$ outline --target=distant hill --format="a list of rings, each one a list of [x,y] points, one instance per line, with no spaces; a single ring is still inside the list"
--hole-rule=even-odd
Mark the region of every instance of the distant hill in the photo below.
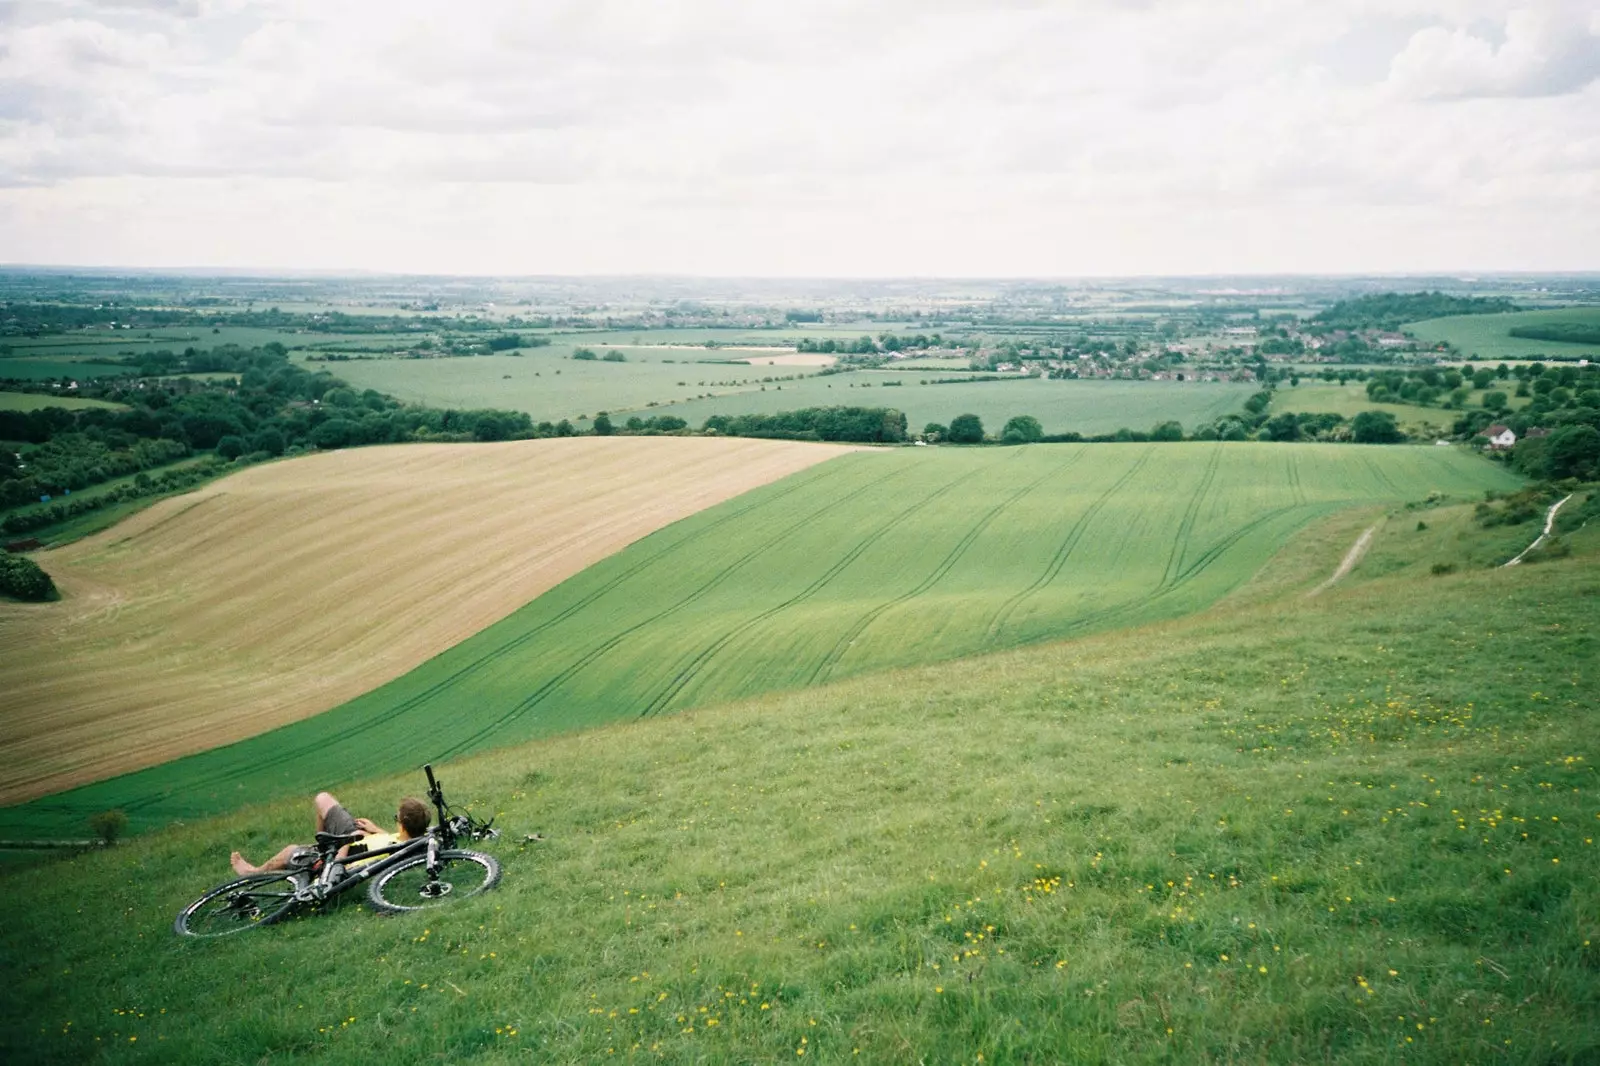
[[[1477,314],[1493,314],[1520,310],[1516,304],[1502,298],[1461,297],[1435,292],[1375,294],[1342,301],[1312,317],[1311,322],[1332,329],[1395,329],[1406,323],[1447,316]]]

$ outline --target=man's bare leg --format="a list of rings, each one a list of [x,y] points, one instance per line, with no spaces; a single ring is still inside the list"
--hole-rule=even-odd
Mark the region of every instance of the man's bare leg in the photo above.
[[[243,858],[240,852],[234,850],[230,859],[231,865],[237,874],[244,876],[287,869],[291,857],[296,850],[296,846],[290,844],[259,866],[253,865]]]
[[[330,793],[324,791],[317,794],[314,801],[316,814],[315,821],[315,828],[318,833],[325,830],[325,821],[328,811],[339,804],[338,800]]]

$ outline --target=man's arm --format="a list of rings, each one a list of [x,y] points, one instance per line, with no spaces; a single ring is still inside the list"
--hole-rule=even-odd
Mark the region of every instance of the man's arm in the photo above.
[[[356,817],[353,820],[357,828],[363,832],[370,834],[379,833],[383,831],[377,824],[366,818]]]

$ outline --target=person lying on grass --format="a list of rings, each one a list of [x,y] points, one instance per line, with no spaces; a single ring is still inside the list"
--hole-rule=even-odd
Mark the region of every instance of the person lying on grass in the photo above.
[[[341,847],[337,857],[342,859],[415,838],[426,832],[431,820],[429,809],[418,799],[407,797],[401,801],[396,812],[397,826],[394,833],[388,833],[370,819],[353,817],[329,792],[319,792],[315,798],[315,831],[338,835],[363,834],[361,839]],[[230,861],[235,872],[242,876],[312,865],[318,855],[317,848],[290,844],[259,866],[251,864],[237,850],[232,853]]]

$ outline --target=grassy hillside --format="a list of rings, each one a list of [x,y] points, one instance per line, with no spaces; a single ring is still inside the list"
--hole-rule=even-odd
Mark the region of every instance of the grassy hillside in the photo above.
[[[327,713],[219,749],[0,812],[0,837],[76,836],[90,813],[122,806],[142,828],[194,817],[253,798],[305,791],[358,765],[376,773],[611,721],[639,718],[875,671],[1187,614],[1210,604],[1252,575],[1297,528],[1338,508],[1441,494],[1471,497],[1517,484],[1503,469],[1454,450],[1316,445],[1052,445],[1009,449],[905,449],[851,454],[697,514],[603,560],[404,676]],[[316,616],[345,620],[325,637],[334,662],[350,659],[344,644],[366,614],[328,608]],[[397,611],[369,637],[381,644],[408,625]],[[225,708],[225,689],[198,694]],[[308,656],[318,642],[291,630]],[[1339,551],[1319,564],[1331,572]]]
[[[60,396],[13,392],[0,392],[0,410],[29,411],[50,407],[58,407],[72,410],[93,408],[121,409],[122,405],[105,401],[69,396]],[[0,370],[5,365],[0,362]]]
[[[1600,546],[1592,529],[1573,536],[1568,560],[1447,576],[1352,577],[1314,600],[1303,595],[1367,519],[1348,514],[1304,533],[1254,584],[1202,617],[561,737],[442,767],[448,789],[512,829],[496,894],[423,918],[383,918],[353,907],[217,943],[179,943],[168,931],[175,910],[222,876],[230,846],[254,855],[304,834],[310,805],[303,797],[137,839],[112,851],[0,875],[14,918],[0,930],[0,1057],[16,1062],[561,1062],[624,1061],[1580,1063],[1600,1057],[1600,872],[1595,737],[1600,734]],[[421,775],[362,782],[356,766],[330,781],[353,808],[381,816]],[[1388,551],[1411,529],[1391,522],[1373,552]],[[516,845],[527,830],[543,831],[546,843]]]
[[[1499,314],[1455,316],[1417,322],[1405,326],[1406,331],[1427,343],[1449,342],[1457,347],[1469,358],[1476,360],[1524,359],[1551,356],[1570,358],[1600,356],[1600,345],[1568,343],[1511,337],[1509,330],[1514,327],[1531,327],[1556,323],[1579,323],[1600,326],[1600,307],[1578,307]]]

